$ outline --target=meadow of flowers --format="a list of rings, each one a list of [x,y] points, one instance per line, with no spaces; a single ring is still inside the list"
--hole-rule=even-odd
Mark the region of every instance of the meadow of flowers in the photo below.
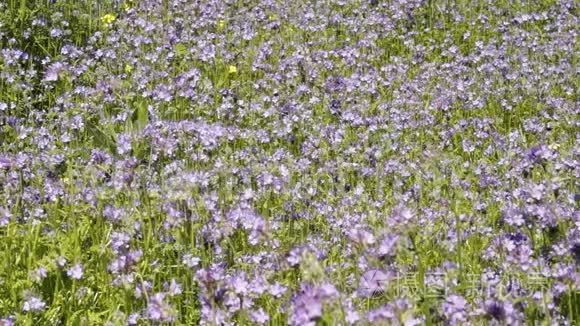
[[[572,0],[325,0],[321,1],[251,0],[2,0],[0,12],[0,325],[549,325],[572,325],[580,319],[579,102],[578,91],[578,3]]]

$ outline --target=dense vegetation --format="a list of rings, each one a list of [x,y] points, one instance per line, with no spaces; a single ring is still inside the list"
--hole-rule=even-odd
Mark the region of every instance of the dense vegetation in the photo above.
[[[140,1],[4,0],[0,5],[0,325],[270,324],[275,325],[572,324],[580,318],[580,243],[577,51],[578,6],[574,1],[304,0],[144,0]]]

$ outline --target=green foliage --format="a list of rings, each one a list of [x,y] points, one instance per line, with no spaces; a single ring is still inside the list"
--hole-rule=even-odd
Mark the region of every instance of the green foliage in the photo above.
[[[9,47],[15,47],[26,52],[32,57],[53,57],[58,56],[63,45],[69,43],[78,46],[84,45],[89,37],[101,27],[100,16],[113,11],[113,0],[94,1],[88,0],[8,0],[3,5],[3,9],[0,15],[0,48]]]

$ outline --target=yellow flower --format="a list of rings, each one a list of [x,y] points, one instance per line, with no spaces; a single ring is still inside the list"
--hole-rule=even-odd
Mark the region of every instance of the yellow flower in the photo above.
[[[228,68],[228,72],[231,74],[233,74],[237,73],[237,69],[236,66],[230,65]]]
[[[124,68],[124,71],[127,73],[131,73],[133,69],[133,67],[131,65],[127,64],[126,64]]]
[[[219,30],[220,30],[224,28],[226,24],[225,20],[219,20],[217,26]]]
[[[101,17],[101,21],[105,24],[109,24],[116,20],[116,16],[112,14],[107,14]]]
[[[560,148],[560,144],[555,143],[548,146],[548,148],[552,150],[558,150]]]

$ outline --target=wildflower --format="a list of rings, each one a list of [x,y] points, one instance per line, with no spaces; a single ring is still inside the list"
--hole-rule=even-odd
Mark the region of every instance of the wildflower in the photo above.
[[[415,219],[416,215],[411,209],[404,207],[398,207],[393,210],[392,215],[388,222],[391,226],[402,226],[411,224],[411,222]]]
[[[367,297],[379,295],[383,292],[386,284],[390,279],[390,276],[386,273],[380,270],[369,270],[363,274],[360,280],[358,289],[360,296]]]
[[[66,68],[64,64],[60,62],[56,62],[52,64],[46,69],[44,80],[45,81],[57,81],[62,73],[63,72],[64,72]]]
[[[451,324],[455,325],[460,323],[466,321],[466,317],[467,315],[466,311],[467,305],[467,301],[463,297],[456,295],[451,295],[446,300],[443,305],[443,312],[445,316]]]
[[[396,252],[396,247],[398,243],[399,239],[399,236],[395,234],[389,234],[385,236],[385,237],[380,243],[378,247],[375,251],[375,253],[379,258],[383,258],[391,256],[394,256]]]
[[[12,216],[12,215],[8,209],[1,207],[0,208],[0,226],[4,226],[8,225]],[[0,165],[2,162],[3,161],[0,161]],[[1,164],[0,167],[2,166]]]
[[[252,320],[254,322],[261,325],[267,323],[270,318],[269,317],[267,313],[261,308],[259,308],[259,309],[252,312],[251,311],[250,317]]]
[[[354,242],[362,245],[365,246],[374,244],[375,240],[375,238],[373,234],[368,231],[361,229],[353,229],[348,231],[348,235],[350,239]]]
[[[137,313],[134,313],[129,315],[127,323],[130,325],[137,325],[138,321],[140,317],[141,316]]]
[[[327,301],[337,297],[338,296],[338,292],[334,286],[330,284],[324,284],[318,287],[307,283],[302,284],[300,292],[293,297],[292,302],[291,314],[289,320],[289,324],[294,325],[314,325],[315,321],[322,316],[323,306]]]
[[[400,325],[411,326],[424,324],[421,318],[414,318],[412,311],[410,308],[410,302],[406,299],[397,299],[392,303],[382,306],[368,312],[367,318],[371,323],[376,324]]]
[[[111,23],[116,20],[116,16],[112,14],[107,14],[101,17],[101,21],[106,25],[107,25]]]
[[[118,136],[117,145],[117,151],[119,155],[123,155],[131,151],[132,147],[131,146],[131,139],[129,135],[127,134],[122,134]]]
[[[189,254],[185,254],[182,260],[182,263],[188,267],[192,268],[193,267],[198,266],[201,260],[199,257],[194,257],[193,255]]]
[[[168,286],[168,293],[170,296],[174,296],[178,295],[182,293],[182,288],[180,284],[175,281],[175,279],[171,279],[171,281],[169,285]]]
[[[81,264],[77,264],[73,266],[67,271],[67,275],[73,279],[78,280],[79,280],[82,278],[83,274],[83,269]]]
[[[490,317],[499,321],[501,321],[505,320],[506,312],[503,305],[499,302],[493,300],[489,300],[485,302],[485,309],[486,315]]]
[[[231,74],[236,74],[237,72],[237,67],[232,65],[231,64],[228,68],[228,73]]]
[[[377,324],[383,321],[391,320],[395,318],[395,314],[394,307],[391,305],[385,305],[380,307],[373,310],[369,311],[367,315],[367,319],[372,323],[376,323]]]
[[[279,298],[286,292],[287,288],[278,282],[277,282],[272,285],[271,285],[269,289],[269,293],[276,298]]]
[[[580,265],[580,242],[574,242],[570,247],[570,249],[572,256],[576,262],[576,263]]]
[[[60,268],[64,267],[67,261],[65,257],[60,256],[56,258],[56,263]]]
[[[36,282],[39,282],[45,278],[46,278],[47,274],[47,270],[43,267],[40,267],[34,271],[31,275],[32,279]]]
[[[246,294],[248,291],[248,287],[249,283],[245,280],[245,275],[243,274],[238,274],[230,279],[230,283],[232,288],[236,294]]]
[[[163,322],[174,322],[176,317],[174,309],[170,305],[164,301],[165,297],[165,293],[157,293],[150,298],[147,308],[147,314],[148,318],[152,321]]]
[[[360,319],[360,316],[358,312],[350,308],[346,310],[346,312],[345,321],[350,325],[356,324]]]
[[[4,318],[0,319],[0,325],[5,326],[13,326],[15,325],[13,317],[7,317],[9,318]]]
[[[41,299],[35,296],[30,296],[24,303],[21,309],[25,312],[30,312],[41,311],[45,309],[46,307],[46,303]]]
[[[501,301],[491,299],[484,301],[484,313],[486,318],[497,321],[502,323],[511,324],[515,324],[522,319],[522,315],[513,305],[510,301]]]

